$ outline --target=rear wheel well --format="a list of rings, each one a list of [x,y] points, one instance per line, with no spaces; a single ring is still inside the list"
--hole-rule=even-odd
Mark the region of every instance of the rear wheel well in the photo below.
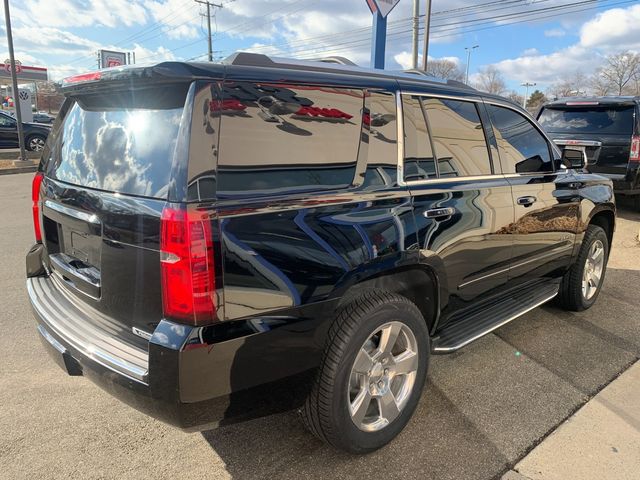
[[[598,226],[602,228],[605,232],[607,236],[609,244],[609,248],[611,248],[613,234],[615,222],[615,218],[613,212],[608,210],[604,210],[595,214],[590,220],[589,224]]]
[[[349,303],[353,299],[361,295],[366,291],[379,290],[398,294],[408,299],[417,306],[424,318],[430,331],[435,321],[438,305],[437,282],[433,274],[424,268],[416,267],[386,273],[363,281],[350,287],[340,301],[339,306]]]

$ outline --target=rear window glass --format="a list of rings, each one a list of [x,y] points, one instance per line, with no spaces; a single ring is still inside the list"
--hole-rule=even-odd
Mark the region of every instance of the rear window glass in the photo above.
[[[118,92],[80,97],[67,104],[62,121],[52,138],[51,155],[45,167],[49,176],[71,184],[120,193],[161,198],[166,197],[172,162],[186,96],[186,87],[179,86],[119,93]]]
[[[634,106],[613,108],[607,107],[570,109],[544,108],[539,118],[539,122],[546,131],[553,132],[581,133],[620,134],[631,135],[633,128]]]

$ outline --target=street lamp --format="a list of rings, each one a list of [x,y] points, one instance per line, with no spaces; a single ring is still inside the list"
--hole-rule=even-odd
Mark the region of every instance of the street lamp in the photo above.
[[[467,52],[467,61],[465,79],[465,84],[469,85],[469,75],[470,61],[471,53],[474,49],[479,48],[479,45],[475,45],[471,47],[464,47]]]
[[[527,103],[529,87],[532,87],[538,85],[534,82],[532,83],[528,82],[526,82],[520,85],[526,87],[526,91],[523,102],[523,108],[527,109],[526,108],[526,103]]]

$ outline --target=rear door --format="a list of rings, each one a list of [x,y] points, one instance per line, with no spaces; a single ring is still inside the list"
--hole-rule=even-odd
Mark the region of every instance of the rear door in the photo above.
[[[41,192],[43,242],[47,253],[46,264],[60,293],[94,312],[91,318],[101,318],[113,332],[126,332],[133,340],[142,341],[139,336],[132,335],[133,330],[150,333],[162,316],[159,248],[160,216],[167,197],[188,85],[176,85],[163,87],[80,95],[67,99],[61,113],[62,119],[50,137],[43,155],[44,182]]]
[[[485,104],[492,122],[499,152],[502,169],[512,186],[515,221],[506,229],[513,241],[513,256],[509,276],[510,287],[547,276],[555,276],[563,273],[570,261],[578,228],[579,210],[578,184],[569,170],[554,171],[552,147],[540,130],[521,112],[506,104]]]
[[[403,95],[405,138],[404,176],[414,199],[414,210],[423,261],[432,263],[438,270],[441,285],[448,293],[449,302],[444,311],[443,320],[457,309],[498,292],[506,286],[511,255],[512,239],[505,230],[515,219],[510,184],[492,165],[489,145],[477,102],[464,99],[441,98],[417,95]]]
[[[539,122],[557,144],[561,146],[570,145],[574,148],[581,147],[585,151],[589,170],[595,173],[616,174],[625,175],[630,154],[631,138],[633,134],[636,108],[634,103],[616,104],[598,104],[598,102],[574,102],[581,105],[575,105],[568,101],[566,105],[554,105],[545,107],[540,113]]]

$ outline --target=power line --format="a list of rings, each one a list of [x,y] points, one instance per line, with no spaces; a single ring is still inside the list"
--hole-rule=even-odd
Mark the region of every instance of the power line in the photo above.
[[[307,58],[313,58],[313,55],[317,55],[317,51],[321,49],[326,50],[332,53],[338,52],[366,45],[369,39],[347,42],[342,44],[318,46],[310,49],[301,49],[290,51],[289,53],[297,56],[302,55],[307,55]],[[538,16],[536,18],[500,23],[502,24],[478,28],[472,28],[459,32],[459,34],[464,34],[488,29],[499,28],[510,25],[533,22],[541,19],[556,16],[560,16],[590,10],[598,7],[591,6],[584,8],[574,9],[564,12],[556,12],[550,15]],[[633,3],[638,0],[627,0],[609,4],[606,6],[612,6]],[[390,34],[388,37],[395,37],[410,32],[410,29]],[[439,35],[432,35],[431,38],[441,38],[451,36],[453,33],[446,33]],[[573,5],[566,5],[567,8],[576,7]]]
[[[574,2],[561,6],[568,11],[556,11],[554,7],[548,7],[532,11],[522,11],[512,13],[510,18],[515,19],[534,15],[537,17],[523,20],[509,21],[504,21],[500,24],[481,28],[468,28],[495,22],[487,21],[487,17],[475,19],[473,24],[468,24],[464,26],[465,30],[459,31],[460,34],[468,33],[487,29],[498,28],[519,23],[525,23],[557,15],[565,15],[592,9],[597,7],[575,8],[585,3],[598,3],[597,0],[589,0],[586,2]],[[333,51],[339,51],[367,44],[371,40],[367,37],[357,40],[330,45],[319,43],[315,46],[310,48],[288,49],[288,54],[304,54],[308,52],[314,55],[317,50],[322,49]],[[440,38],[453,35],[450,33],[442,33],[457,30],[451,23],[445,25],[439,24],[432,26],[434,33],[441,33],[440,35],[432,35],[431,38]],[[389,34],[387,38],[395,38],[404,34],[411,32],[410,27],[403,30],[397,30]],[[631,0],[607,4],[611,6],[629,3],[635,3]],[[550,15],[540,15],[550,8],[554,8],[554,13]],[[468,21],[462,21],[459,23],[468,23]],[[307,46],[310,39],[306,39]]]
[[[207,36],[208,44],[208,59],[210,62],[213,61],[212,39],[211,26],[211,7],[218,8],[223,8],[221,4],[212,3],[207,0],[193,0],[197,3],[201,4],[206,5],[207,29],[208,27],[207,33],[208,32]]]

